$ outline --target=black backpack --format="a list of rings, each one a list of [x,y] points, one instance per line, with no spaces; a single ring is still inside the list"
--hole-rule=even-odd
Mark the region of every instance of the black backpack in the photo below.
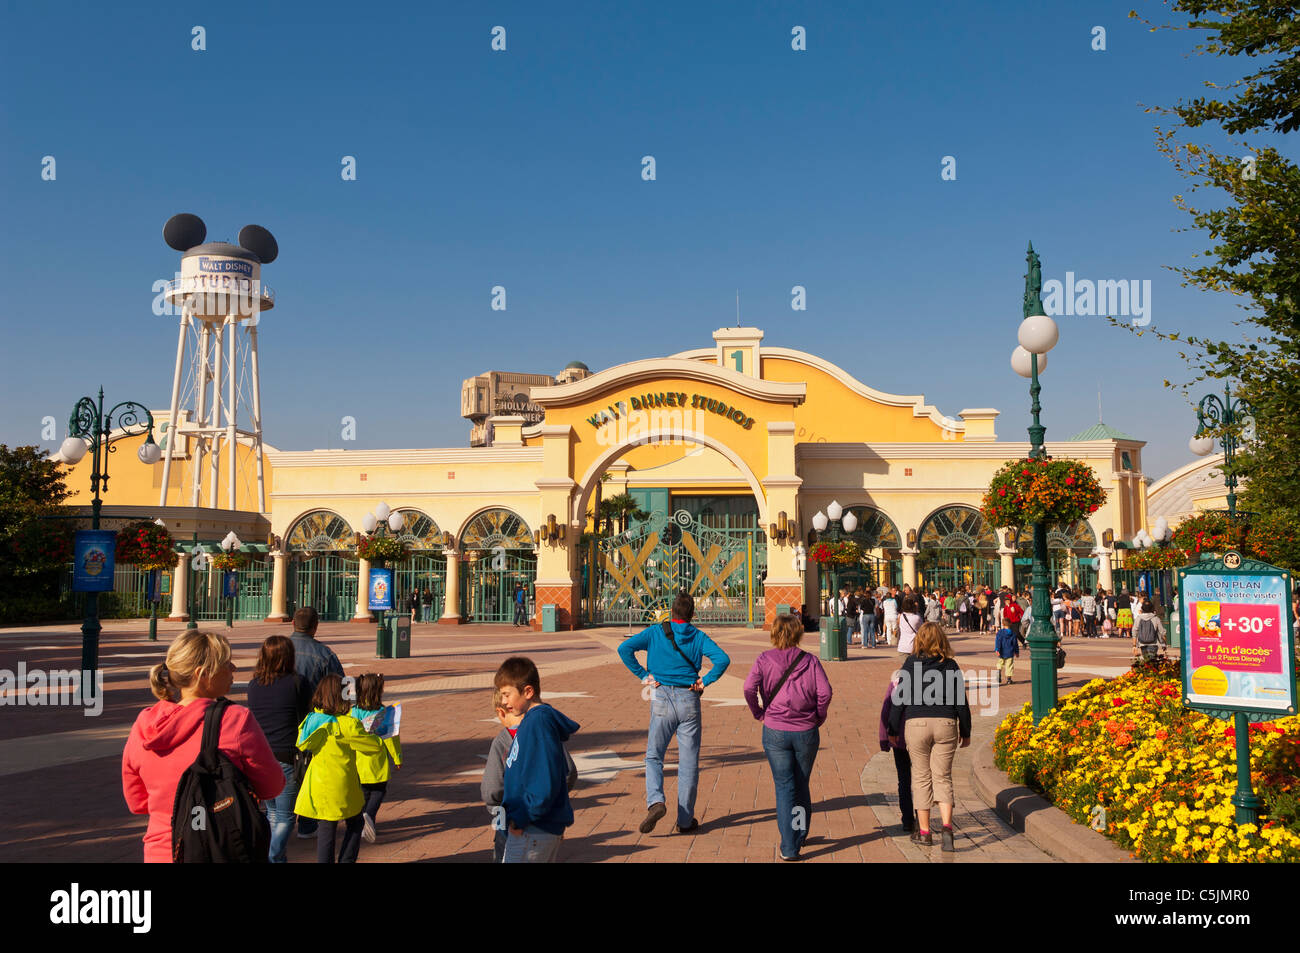
[[[200,753],[193,764],[182,774],[177,786],[172,815],[173,863],[267,863],[270,844],[270,826],[244,775],[218,747],[221,721],[230,700],[221,697],[212,703],[205,714]]]
[[[1150,618],[1139,618],[1136,626],[1134,630],[1134,635],[1139,645],[1152,645],[1158,642],[1158,635],[1154,624]]]

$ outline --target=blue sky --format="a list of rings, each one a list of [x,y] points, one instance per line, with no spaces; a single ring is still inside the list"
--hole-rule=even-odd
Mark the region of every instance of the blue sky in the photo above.
[[[77,398],[102,384],[109,399],[167,405],[175,350],[175,318],[153,315],[151,284],[179,267],[160,230],[174,212],[200,214],[212,239],[231,239],[250,221],[270,228],[282,252],[262,275],[279,299],[262,324],[264,431],[280,449],[466,446],[469,424],[458,416],[460,379],[490,369],[555,373],[573,358],[598,368],[710,344],[713,329],[734,323],[737,287],[743,323],[765,328],[767,343],[820,353],[882,391],[923,394],[948,415],[967,407],[999,407],[999,436],[1023,440],[1028,386],[1008,368],[1021,308],[1026,240],[1042,254],[1044,279],[1150,280],[1153,324],[1188,334],[1225,330],[1239,313],[1231,299],[1184,289],[1170,268],[1209,246],[1171,202],[1186,185],[1154,147],[1153,119],[1142,108],[1200,94],[1203,79],[1239,76],[1244,66],[1188,56],[1195,34],[1147,30],[1123,3],[792,4],[250,4],[8,4],[0,24],[0,254],[5,338],[0,442],[39,443],[42,416],[65,420]],[[1061,317],[1061,339],[1042,382],[1049,440],[1095,423],[1099,385],[1107,422],[1148,441],[1144,470],[1155,477],[1185,462],[1195,415],[1185,398],[1160,383],[1189,377],[1174,348],[1112,328],[1102,317]],[[807,312],[790,310],[792,286],[807,288]],[[492,286],[507,288],[507,311],[490,310]],[[343,416],[356,417],[356,442],[340,441]],[[493,26],[506,27],[507,51],[490,50]],[[341,180],[342,156],[356,157],[357,181]],[[657,180],[641,180],[641,156],[655,156]],[[807,51],[790,49],[794,25],[807,28]],[[192,26],[205,27],[207,51],[191,50]],[[56,157],[57,180],[41,181],[44,155]],[[956,180],[941,180],[942,157],[956,158]],[[1096,25],[1106,28],[1106,51],[1090,49]],[[1138,10],[1160,20],[1165,5],[1145,2]]]

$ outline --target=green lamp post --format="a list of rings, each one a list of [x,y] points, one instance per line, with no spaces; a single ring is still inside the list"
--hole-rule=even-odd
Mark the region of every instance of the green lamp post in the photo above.
[[[824,533],[831,543],[839,542],[843,536],[854,532],[858,525],[857,517],[851,512],[844,511],[837,501],[832,501],[825,513],[818,511],[811,520],[820,542]],[[829,660],[842,661],[847,659],[847,646],[839,611],[839,568],[837,563],[831,563],[832,628],[830,642],[830,651],[823,657]]]
[[[1041,298],[1041,264],[1030,242],[1027,253],[1028,271],[1026,275],[1022,322],[1018,332],[1019,345],[1012,354],[1011,362],[1014,372],[1030,379],[1031,410],[1032,422],[1028,429],[1031,444],[1030,459],[1044,459],[1046,455],[1044,443],[1045,429],[1039,417],[1041,411],[1039,374],[1046,368],[1048,351],[1057,343],[1059,332],[1055,322],[1045,314]],[[1031,579],[1032,601],[1032,619],[1027,640],[1030,646],[1033,720],[1035,725],[1058,703],[1056,656],[1059,639],[1052,626],[1048,578],[1047,523],[1041,522],[1033,525],[1033,555]]]
[[[385,535],[384,531],[385,527],[395,536],[401,531],[405,524],[405,515],[392,509],[385,503],[381,501],[373,512],[369,512],[362,518],[362,528],[368,534],[378,532],[381,537]],[[381,658],[390,657],[387,648],[387,610],[378,610],[377,615],[378,619],[376,640],[376,655]],[[390,589],[390,602],[396,597]],[[381,565],[384,560],[377,560]]]
[[[117,451],[109,440],[115,428],[124,436],[147,435],[137,454],[140,461],[149,465],[156,464],[163,454],[151,435],[154,423],[151,413],[142,405],[132,401],[121,402],[105,413],[103,390],[101,386],[97,398],[83,397],[78,401],[69,419],[69,435],[61,447],[61,455],[66,462],[74,464],[80,461],[88,451],[92,453],[91,485],[92,493],[92,529],[99,530],[102,507],[101,488],[106,492],[109,478],[108,455]],[[98,665],[99,636],[102,629],[98,615],[98,592],[88,592],[86,596],[85,618],[82,627],[82,659],[83,697],[93,697]]]
[[[223,552],[229,555],[238,554],[242,544],[235,532],[231,531],[222,540],[219,545]],[[224,593],[224,574],[223,577],[223,593],[226,603],[226,628],[233,628],[235,602],[237,598],[237,592],[234,594]]]
[[[1198,456],[1206,456],[1214,450],[1214,440],[1210,433],[1217,430],[1224,458],[1223,475],[1227,491],[1227,518],[1231,545],[1240,545],[1250,514],[1236,510],[1236,489],[1238,482],[1234,465],[1240,429],[1254,416],[1251,407],[1239,399],[1232,399],[1229,385],[1225,384],[1223,399],[1212,393],[1202,398],[1197,407],[1198,426],[1195,436],[1189,441],[1189,449]],[[1265,803],[1253,790],[1250,774],[1249,716],[1244,711],[1233,711],[1236,757],[1238,767],[1236,790],[1230,800],[1235,808],[1235,820],[1238,825],[1257,824]],[[1225,718],[1228,712],[1223,711],[1217,717]]]

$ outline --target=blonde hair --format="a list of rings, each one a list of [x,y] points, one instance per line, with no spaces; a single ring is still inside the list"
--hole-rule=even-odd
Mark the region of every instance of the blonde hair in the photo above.
[[[804,633],[802,621],[792,614],[784,614],[776,617],[773,624],[770,637],[772,645],[778,648],[787,648],[797,646],[800,642]]]
[[[953,651],[942,626],[936,622],[924,622],[917,632],[914,643],[913,654],[920,656],[940,657],[944,659],[951,659],[955,658]]]
[[[492,707],[494,712],[504,709],[504,704],[501,689],[497,687],[494,687],[492,699]]]
[[[204,678],[211,679],[225,668],[231,660],[231,648],[225,636],[218,633],[199,630],[187,630],[175,639],[168,648],[165,663],[155,664],[150,671],[150,687],[156,697],[162,700],[178,701],[181,688],[188,688]]]

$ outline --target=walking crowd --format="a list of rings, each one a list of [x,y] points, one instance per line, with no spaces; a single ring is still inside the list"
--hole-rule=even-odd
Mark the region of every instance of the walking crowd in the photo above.
[[[123,791],[130,811],[151,817],[143,841],[146,862],[200,860],[286,860],[286,844],[296,824],[299,838],[315,837],[317,862],[356,862],[362,841],[373,842],[390,778],[402,767],[401,707],[383,704],[384,676],[372,672],[347,680],[336,654],[316,638],[317,612],[306,607],[295,614],[293,636],[271,635],[262,644],[244,707],[226,701],[235,672],[229,642],[220,634],[188,629],[149,674],[156,704],[139,713],[122,758]],[[1012,681],[1029,595],[980,585],[925,593],[907,586],[872,589],[840,587],[833,609],[847,622],[853,645],[894,647],[900,658],[878,714],[880,750],[893,754],[902,824],[915,843],[954,851],[952,769],[957,750],[970,744],[971,718],[964,680],[945,630],[994,633],[1000,680]],[[537,665],[524,656],[507,658],[495,672],[492,711],[500,728],[488,753],[480,792],[493,824],[493,862],[554,862],[574,815],[569,798],[578,773],[566,745],[581,726],[544,701]],[[664,754],[675,736],[678,749],[675,830],[696,831],[702,695],[731,665],[728,654],[693,624],[694,599],[681,591],[666,619],[619,644],[617,653],[651,703],[645,762],[647,811],[639,831],[649,834],[668,813],[664,779]],[[799,861],[814,814],[809,784],[833,693],[820,659],[799,647],[807,625],[796,615],[781,615],[771,628],[771,648],[759,655],[744,681],[744,699],[757,722],[775,790],[780,857]],[[1163,643],[1165,634],[1150,600],[1059,584],[1052,594],[1052,622],[1059,636],[1132,637],[1135,656]]]

